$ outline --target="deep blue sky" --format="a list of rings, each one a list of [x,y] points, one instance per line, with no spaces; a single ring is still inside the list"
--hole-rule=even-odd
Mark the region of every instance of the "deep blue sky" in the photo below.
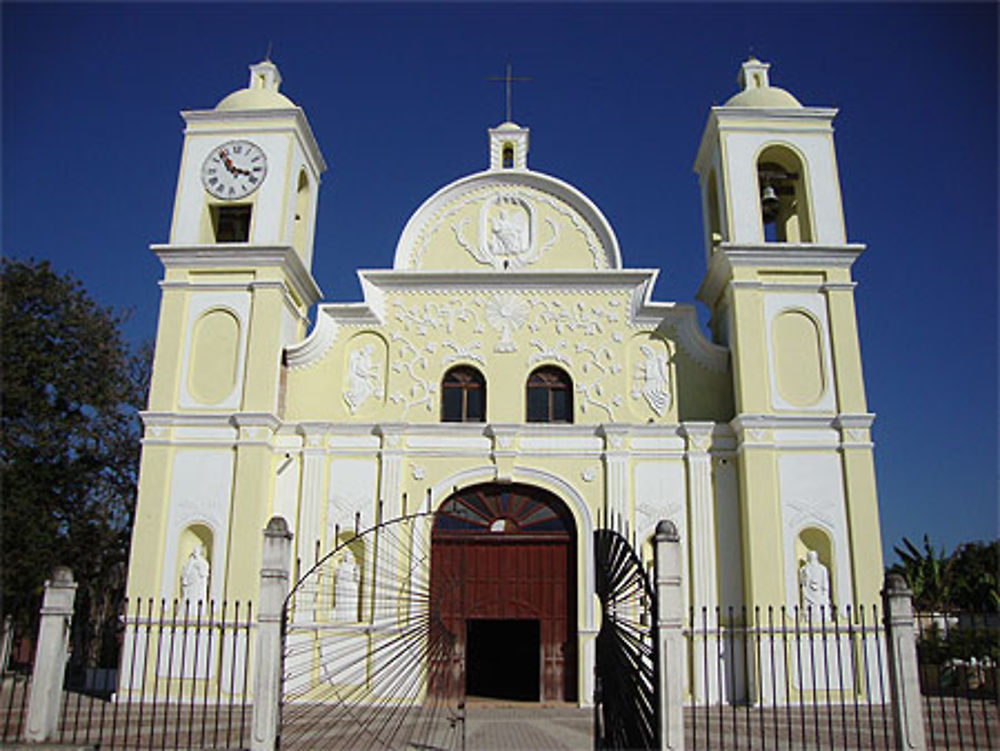
[[[858,312],[870,409],[878,414],[874,435],[886,558],[903,535],[951,548],[960,541],[997,537],[997,6],[993,4],[774,4],[256,4],[2,4],[3,253],[44,258],[80,277],[98,302],[133,310],[126,332],[134,342],[154,337],[161,269],[147,245],[166,241],[182,140],[179,110],[207,108],[248,81],[247,65],[263,57],[269,41],[285,81],[282,91],[304,107],[330,166],[321,188],[314,273],[328,300],[358,300],[355,267],[390,267],[398,234],[418,203],[445,183],[486,166],[486,128],[503,120],[502,86],[484,81],[512,59],[515,74],[534,78],[515,88],[514,119],[531,128],[530,166],[571,182],[599,205],[617,232],[626,266],[662,268],[655,299],[691,302],[704,271],[699,196],[691,166],[709,107],[735,93],[737,68],[749,51],[772,63],[771,80],[808,104],[837,106],[836,137],[849,240],[869,244],[855,268]]]

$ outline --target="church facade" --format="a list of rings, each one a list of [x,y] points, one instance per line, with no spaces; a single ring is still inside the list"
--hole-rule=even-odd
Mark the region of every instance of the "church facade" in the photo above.
[[[251,66],[250,84],[209,110],[188,112],[169,242],[152,247],[165,267],[128,584],[129,597],[255,600],[259,581],[261,531],[273,515],[288,520],[299,574],[360,530],[417,512],[439,511],[434,564],[480,588],[477,602],[455,616],[467,648],[506,629],[537,651],[544,675],[534,698],[588,702],[593,692],[594,639],[601,619],[594,592],[594,531],[608,525],[627,531],[645,561],[656,522],[673,520],[683,545],[685,603],[692,608],[869,604],[877,600],[882,569],[872,447],[854,308],[851,266],[864,248],[846,239],[833,138],[834,109],[805,106],[769,81],[769,65],[750,58],[740,70],[741,91],[710,112],[694,164],[702,195],[706,273],[696,296],[711,312],[709,337],[701,332],[693,304],[650,299],[657,270],[627,268],[610,222],[584,194],[566,182],[529,168],[529,129],[508,121],[488,131],[488,169],[456,180],[427,198],[401,230],[392,269],[359,270],[364,300],[350,303],[323,302],[311,272],[317,194],[326,163],[303,110],[279,92],[280,73],[270,60]],[[346,551],[335,584],[336,618],[364,623],[366,584],[378,575],[374,552],[355,546]]]

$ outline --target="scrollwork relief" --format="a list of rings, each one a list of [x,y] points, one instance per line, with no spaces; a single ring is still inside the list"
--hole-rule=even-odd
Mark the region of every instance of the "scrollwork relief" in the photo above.
[[[441,342],[441,348],[450,350],[453,354],[446,354],[442,356],[442,365],[448,365],[457,361],[473,361],[485,366],[485,360],[478,352],[481,348],[481,342],[477,341],[473,341],[466,345],[461,345],[456,342],[449,340],[445,340]]]
[[[568,366],[573,367],[569,356],[564,352],[568,347],[568,342],[564,340],[559,340],[555,345],[551,346],[545,344],[537,339],[533,339],[528,343],[539,351],[529,356],[527,361],[528,367],[533,366],[540,362],[547,361],[552,361],[559,362]]]
[[[597,348],[590,347],[582,343],[577,343],[575,352],[585,357],[578,368],[578,378],[575,391],[581,396],[580,408],[585,414],[589,407],[599,408],[605,412],[610,420],[614,421],[614,412],[612,408],[621,406],[622,401],[620,395],[615,392],[609,399],[606,394],[605,382],[608,377],[619,374],[622,368],[611,348],[605,345]]]
[[[395,334],[391,338],[397,354],[393,359],[392,372],[408,376],[410,381],[410,387],[404,392],[396,391],[389,398],[395,404],[403,406],[403,416],[413,407],[424,406],[427,411],[431,411],[433,407],[433,398],[437,391],[437,383],[426,378],[423,374],[427,371],[428,361],[424,352],[429,351],[425,348],[422,352],[401,335]]]

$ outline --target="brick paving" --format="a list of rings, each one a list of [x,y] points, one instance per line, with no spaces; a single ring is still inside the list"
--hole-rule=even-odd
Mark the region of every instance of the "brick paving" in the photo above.
[[[540,706],[536,704],[509,706],[470,703],[466,711],[466,750],[471,751],[592,751],[593,710],[569,706]]]

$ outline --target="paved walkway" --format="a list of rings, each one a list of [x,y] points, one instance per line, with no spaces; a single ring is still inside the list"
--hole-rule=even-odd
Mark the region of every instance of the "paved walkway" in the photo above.
[[[546,707],[535,704],[504,706],[470,703],[466,711],[466,750],[471,751],[592,751],[593,710],[567,706]]]

